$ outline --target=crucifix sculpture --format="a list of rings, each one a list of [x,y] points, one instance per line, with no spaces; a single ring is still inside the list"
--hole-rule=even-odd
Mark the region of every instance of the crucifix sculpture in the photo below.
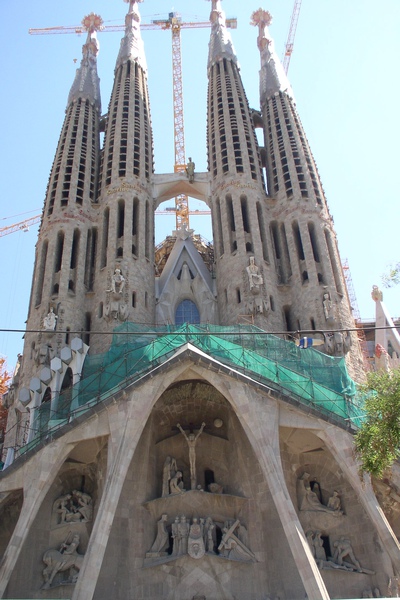
[[[177,425],[178,428],[184,436],[189,448],[190,477],[191,483],[191,490],[195,490],[197,485],[196,474],[196,455],[195,450],[196,444],[198,439],[202,433],[206,423],[203,422],[199,431],[196,435],[191,432],[187,435],[179,423]]]

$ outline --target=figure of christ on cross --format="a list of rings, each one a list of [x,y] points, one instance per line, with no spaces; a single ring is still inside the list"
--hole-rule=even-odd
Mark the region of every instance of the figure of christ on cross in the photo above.
[[[196,474],[196,454],[195,450],[196,444],[198,439],[202,433],[206,423],[203,422],[199,431],[196,436],[194,433],[189,433],[188,436],[178,422],[177,426],[185,438],[188,445],[189,451],[190,474],[191,486],[191,490],[195,490],[197,485]]]

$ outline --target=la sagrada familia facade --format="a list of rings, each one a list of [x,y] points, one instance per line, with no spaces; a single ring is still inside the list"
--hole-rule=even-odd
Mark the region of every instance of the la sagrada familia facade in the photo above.
[[[314,159],[297,112],[292,90],[277,56],[269,33],[270,13],[261,9],[252,14],[260,55],[260,109],[250,109],[220,0],[212,0],[208,66],[207,137],[208,171],[200,174],[189,161],[186,172],[159,174],[154,172],[151,116],[145,53],[141,36],[138,0],[130,0],[108,111],[102,116],[97,63],[96,15],[89,15],[82,61],[70,90],[65,118],[49,178],[38,241],[23,354],[7,398],[9,416],[0,481],[0,598],[69,598],[73,600],[289,600],[397,596],[400,555],[396,534],[400,531],[395,495],[390,482],[375,484],[360,472],[351,441],[363,411],[357,403],[354,381],[363,380],[364,368],[340,261],[335,232]],[[214,240],[211,245],[182,225],[158,249],[154,247],[154,212],[161,203],[182,194],[203,200],[211,210]],[[255,128],[263,129],[264,147],[258,145]]]

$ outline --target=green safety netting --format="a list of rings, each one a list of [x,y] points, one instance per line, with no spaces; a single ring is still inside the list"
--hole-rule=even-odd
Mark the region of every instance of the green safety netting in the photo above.
[[[239,325],[229,327],[225,326],[184,324],[179,326],[146,327],[132,323],[125,323],[115,329],[110,349],[106,353],[86,357],[81,381],[60,395],[56,408],[49,415],[49,407],[44,405],[38,410],[36,425],[38,435],[64,424],[128,385],[167,360],[183,345],[189,343],[221,363],[302,404],[314,407],[324,414],[359,425],[363,415],[362,403],[356,396],[356,386],[348,374],[344,358],[332,357],[311,348],[301,349],[293,343],[267,333],[253,326]]]

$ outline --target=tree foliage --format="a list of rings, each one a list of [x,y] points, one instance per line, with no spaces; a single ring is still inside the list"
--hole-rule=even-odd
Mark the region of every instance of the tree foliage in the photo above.
[[[390,288],[400,283],[400,262],[390,264],[388,271],[382,275],[382,282],[385,288]]]
[[[384,371],[375,372],[367,374],[367,382],[360,390],[365,397],[365,404],[366,418],[355,438],[355,446],[364,470],[380,478],[386,469],[391,466],[396,459],[400,457],[400,368],[388,373]]]

